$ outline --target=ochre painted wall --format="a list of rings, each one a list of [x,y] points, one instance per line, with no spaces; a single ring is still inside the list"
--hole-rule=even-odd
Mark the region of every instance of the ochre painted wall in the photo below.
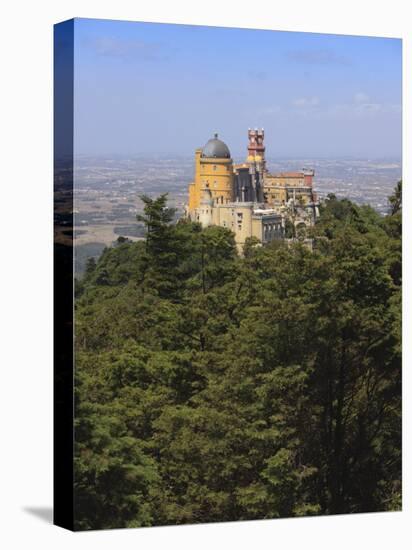
[[[192,211],[200,206],[202,193],[202,189],[209,188],[213,199],[216,199],[218,203],[225,202],[233,200],[233,164],[232,159],[220,158],[201,158],[201,149],[197,149],[195,153],[195,177],[194,182],[189,185],[189,211]]]
[[[270,174],[265,176],[264,183],[264,192],[268,205],[272,206],[276,204],[285,204],[287,200],[295,195],[296,199],[300,199],[306,204],[312,200],[312,176],[310,176],[310,181],[303,173],[291,175],[286,174],[280,175],[274,175]],[[292,190],[296,188],[295,192]]]

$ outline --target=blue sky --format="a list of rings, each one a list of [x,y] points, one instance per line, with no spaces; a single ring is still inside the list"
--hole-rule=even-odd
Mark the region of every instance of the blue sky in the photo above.
[[[75,149],[77,154],[168,154],[191,155],[196,147],[203,145],[216,130],[235,156],[245,155],[248,127],[264,127],[267,155],[273,157],[401,157],[402,44],[399,39],[208,27],[83,19],[75,20]]]

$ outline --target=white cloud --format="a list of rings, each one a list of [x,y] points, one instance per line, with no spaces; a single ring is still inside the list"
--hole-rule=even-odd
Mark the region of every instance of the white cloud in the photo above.
[[[368,95],[362,92],[359,92],[354,95],[354,102],[358,104],[362,104],[367,103],[371,100],[370,99]]]
[[[281,110],[280,106],[278,105],[273,105],[265,108],[262,108],[259,112],[260,115],[271,115],[279,113]]]
[[[397,104],[381,103],[373,100],[365,92],[357,92],[348,102],[339,104],[331,105],[327,110],[328,114],[334,116],[357,117],[355,118],[364,117],[372,117],[376,115],[387,114],[396,114],[401,112],[401,106]]]
[[[362,114],[364,113],[373,114],[379,112],[383,110],[383,105],[379,103],[368,103],[364,102],[366,103],[360,103],[355,109],[355,111]]]
[[[363,117],[372,117],[376,115],[391,114],[397,114],[401,112],[401,106],[397,104],[389,104],[376,102],[368,101],[354,101],[346,103],[331,105],[328,110],[328,114],[333,116],[356,117],[356,118]],[[366,99],[364,96],[362,99]]]
[[[119,58],[130,60],[141,60],[141,59],[150,61],[162,59],[162,55],[160,44],[147,42],[140,40],[126,40],[116,37],[106,36],[102,36],[95,39],[86,40],[85,44],[90,46],[99,56]]]
[[[312,97],[306,97],[298,98],[292,101],[292,104],[297,107],[313,107],[319,105],[320,102],[318,97],[314,96]]]
[[[300,50],[295,50],[287,52],[287,57],[292,61],[303,64],[316,65],[352,65],[352,60],[335,52],[335,51],[328,49],[302,49]]]

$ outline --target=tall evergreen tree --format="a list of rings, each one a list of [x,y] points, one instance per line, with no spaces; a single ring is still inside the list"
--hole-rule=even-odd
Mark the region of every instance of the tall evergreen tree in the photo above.
[[[144,214],[138,218],[148,228],[145,242],[125,242],[106,249],[80,282],[76,304],[76,440],[75,487],[77,528],[98,528],[279,517],[400,509],[401,499],[401,203],[398,185],[391,214],[383,218],[372,209],[329,196],[322,207],[321,218],[313,229],[314,251],[297,242],[287,247],[281,240],[262,247],[251,239],[245,244],[243,257],[237,255],[233,233],[221,227],[204,228],[185,219],[175,224],[164,194],[155,200],[144,196]]]

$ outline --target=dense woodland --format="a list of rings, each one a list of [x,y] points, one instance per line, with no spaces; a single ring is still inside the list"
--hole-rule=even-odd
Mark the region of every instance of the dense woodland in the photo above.
[[[75,491],[76,529],[110,528],[393,510],[401,509],[401,183],[390,198],[391,213],[383,218],[370,207],[357,205],[330,195],[321,208],[321,217],[313,229],[314,251],[299,242],[275,241],[263,248],[251,238],[239,256],[231,232],[222,227],[203,228],[184,219],[175,224],[165,194],[154,200],[144,196],[145,214],[138,219],[146,225],[147,239],[133,243],[121,237],[115,247],[105,249],[97,262],[90,260],[84,277],[76,283],[76,350]]]

